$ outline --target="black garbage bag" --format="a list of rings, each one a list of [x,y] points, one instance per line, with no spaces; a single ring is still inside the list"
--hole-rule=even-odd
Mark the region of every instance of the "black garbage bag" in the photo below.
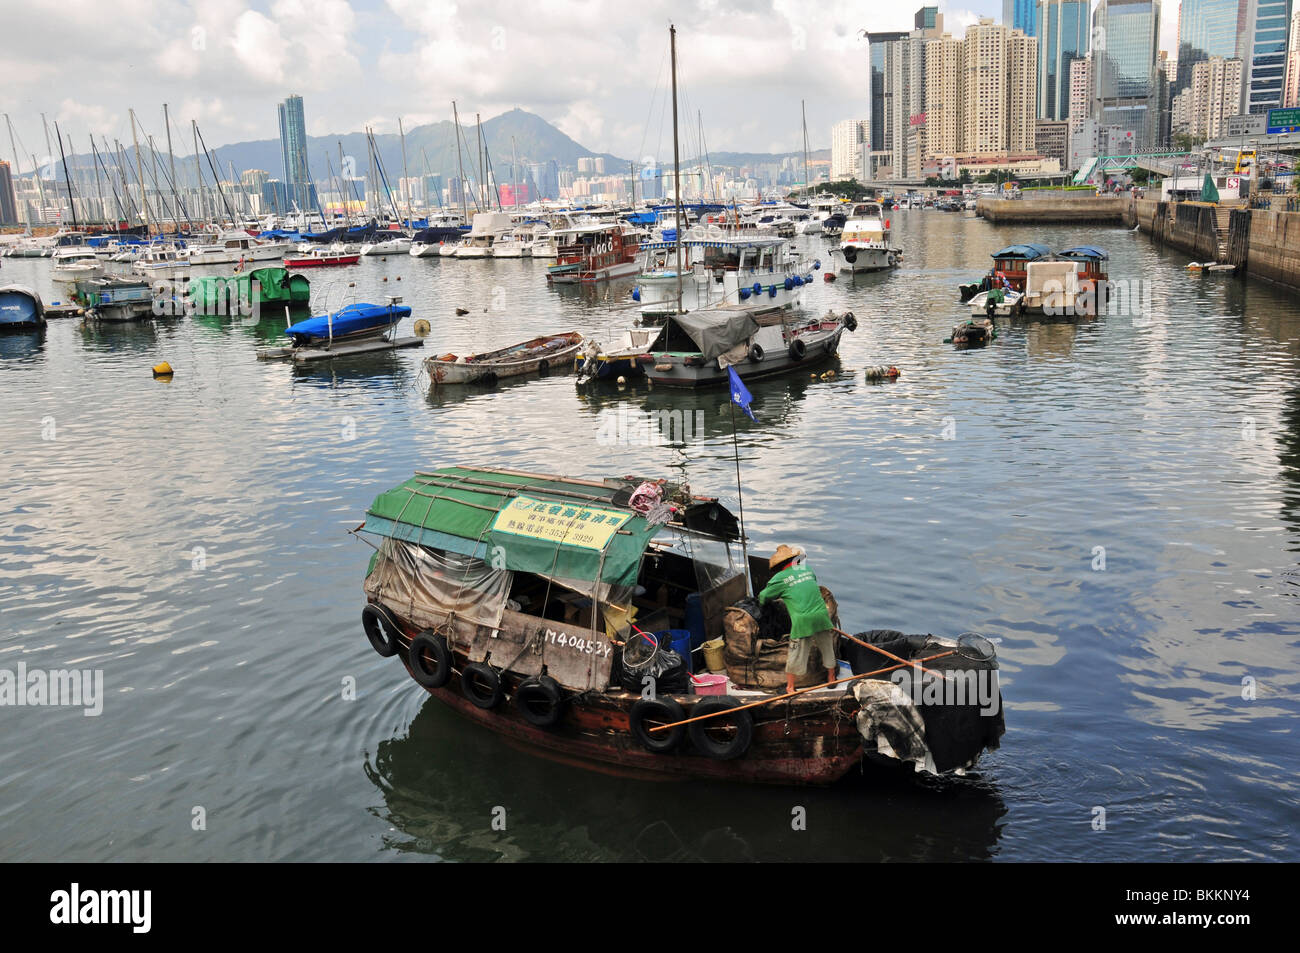
[[[926,739],[937,769],[942,772],[967,763],[986,750],[997,750],[1005,727],[1000,690],[995,698],[989,698],[990,705],[987,709],[966,697],[961,704],[920,704],[918,708],[926,729]],[[896,630],[872,630],[855,634],[857,639],[879,647],[905,660],[921,659],[946,650],[943,646],[936,646],[932,636],[927,634],[905,634]],[[981,660],[955,654],[925,664],[932,671],[965,678],[973,675],[987,679],[998,669],[996,656]],[[840,653],[850,663],[855,675],[886,668],[896,663],[881,653],[847,640],[841,640]],[[892,680],[894,672],[872,676],[882,680]],[[996,676],[984,684],[990,689],[996,686]]]
[[[633,664],[623,658],[621,650],[617,652],[616,666],[618,684],[626,691],[640,693],[646,688],[645,677],[650,675],[654,680],[655,694],[686,694],[689,689],[689,678],[687,669],[681,655],[671,650],[660,647],[648,662]]]

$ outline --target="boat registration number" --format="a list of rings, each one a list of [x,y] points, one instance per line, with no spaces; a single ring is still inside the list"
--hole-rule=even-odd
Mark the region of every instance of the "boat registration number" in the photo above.
[[[613,647],[607,642],[598,642],[547,629],[544,636],[553,644],[600,657],[610,656]]]

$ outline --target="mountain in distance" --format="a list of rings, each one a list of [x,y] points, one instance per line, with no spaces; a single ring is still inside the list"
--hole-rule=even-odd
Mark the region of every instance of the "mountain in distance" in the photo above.
[[[626,175],[632,165],[628,159],[590,150],[541,117],[518,107],[482,122],[482,134],[491,167],[499,183],[509,183],[512,151],[520,165],[555,160],[561,169],[576,169],[580,157],[603,157],[606,175]],[[462,162],[466,178],[479,179],[478,127],[473,116],[460,115],[461,159],[457,157],[455,127],[451,119],[406,129],[406,171],[411,175],[442,174],[445,180],[459,175]],[[369,173],[369,156],[364,132],[308,137],[308,162],[313,179],[324,187],[331,174],[340,174],[340,152],[352,176],[366,177]],[[234,178],[251,169],[265,170],[273,179],[285,177],[279,137],[223,145],[209,150],[222,179],[230,179],[233,164]],[[716,152],[708,156],[712,167],[739,167],[779,162],[789,156],[800,170],[802,166],[803,152],[773,153]],[[375,137],[389,185],[395,190],[403,171],[402,140],[398,134],[387,133]],[[193,156],[177,153],[176,160],[182,184],[193,184]],[[68,156],[69,165],[84,175],[94,175],[91,155]],[[811,159],[829,158],[829,149],[809,152]],[[204,180],[211,183],[211,171],[206,160],[201,163]],[[694,165],[700,160],[682,155],[683,169]],[[522,169],[516,175],[522,179],[527,174]]]
[[[587,149],[540,116],[517,108],[482,122],[482,135],[488,160],[498,182],[507,183],[513,152],[519,164],[556,160],[561,168],[576,168],[578,158],[593,156],[604,158],[607,175],[628,168],[628,160]],[[479,179],[479,131],[472,115],[460,114],[461,157],[458,162],[455,127],[451,119],[406,129],[405,139],[406,170],[410,175],[441,174],[447,177],[458,176],[461,162],[467,178]],[[317,137],[308,136],[307,157],[313,179],[324,184],[331,168],[339,174],[340,148],[345,162],[350,156],[353,175],[366,176],[369,170],[369,156],[364,132]],[[252,169],[266,170],[273,178],[283,178],[284,169],[279,138],[228,144],[212,151],[223,171],[233,162],[237,172]],[[390,185],[395,188],[403,168],[402,142],[399,134],[376,134],[375,139]]]

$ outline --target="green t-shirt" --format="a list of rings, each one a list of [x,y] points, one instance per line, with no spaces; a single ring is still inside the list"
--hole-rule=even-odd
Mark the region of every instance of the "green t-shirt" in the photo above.
[[[812,570],[806,566],[794,566],[776,573],[759,595],[759,603],[765,603],[773,599],[780,599],[784,604],[791,618],[790,639],[801,639],[832,628],[832,622],[821,593],[819,584]]]

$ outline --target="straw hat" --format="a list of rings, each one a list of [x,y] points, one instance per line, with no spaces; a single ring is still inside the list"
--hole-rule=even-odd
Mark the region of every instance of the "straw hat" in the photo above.
[[[800,555],[798,550],[785,544],[781,544],[769,560],[769,569],[773,569],[782,564]]]

